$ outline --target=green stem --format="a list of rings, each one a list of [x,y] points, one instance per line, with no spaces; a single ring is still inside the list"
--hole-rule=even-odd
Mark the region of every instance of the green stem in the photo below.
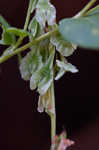
[[[30,0],[29,7],[28,8],[26,20],[24,26],[24,30],[27,30],[28,24],[30,19],[31,11],[33,3],[34,0]],[[22,42],[23,40],[24,39],[20,37],[18,40],[18,41],[15,46],[15,50]],[[21,54],[19,52],[18,57],[18,61],[20,65],[21,58]]]
[[[55,105],[55,101],[54,88],[54,83],[52,83],[51,87],[50,91],[51,89],[51,105],[54,110],[54,113],[51,113],[50,117],[51,119],[51,143],[53,141],[53,137],[55,137],[56,133],[56,116]]]
[[[15,46],[14,47],[14,51],[17,47],[18,49],[18,46],[22,43],[23,39],[24,38],[20,37],[19,38]],[[21,55],[22,54],[18,53],[18,61],[20,65],[21,59]]]
[[[24,30],[27,30],[28,25],[30,18],[32,8],[33,2],[35,0],[30,0],[29,7],[28,8],[27,15],[24,27]]]
[[[17,42],[14,46],[14,50],[15,49],[22,43],[23,37],[19,37],[19,38]]]
[[[18,48],[11,53],[11,54],[0,57],[0,64],[6,61],[13,56],[18,54],[23,51],[24,51],[33,46],[33,44],[36,44],[45,39],[58,32],[58,28],[54,30],[46,33],[43,35],[42,35],[34,40],[30,42],[19,48]]]
[[[79,13],[75,16],[73,17],[76,18],[86,15],[84,14],[94,5],[97,0],[91,0]]]

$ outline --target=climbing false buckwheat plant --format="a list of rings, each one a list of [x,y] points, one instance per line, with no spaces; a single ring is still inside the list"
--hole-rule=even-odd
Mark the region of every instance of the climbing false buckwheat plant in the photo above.
[[[67,138],[66,132],[62,132],[60,135],[56,135],[56,116],[55,107],[54,84],[54,80],[59,80],[66,72],[70,72],[74,73],[79,72],[77,68],[69,62],[67,61],[67,57],[73,54],[77,47],[78,46],[85,48],[94,49],[99,49],[99,5],[98,5],[91,9],[97,0],[91,0],[78,14],[71,18],[67,18],[60,21],[58,25],[56,22],[56,11],[55,7],[51,4],[50,0],[30,0],[25,23],[23,29],[19,29],[15,27],[11,27],[4,18],[0,14],[0,23],[2,30],[2,37],[0,41],[0,45],[5,45],[8,47],[3,53],[0,57],[0,64],[6,61],[17,54],[19,63],[19,68],[22,79],[30,82],[30,89],[32,90],[36,89],[39,94],[38,105],[37,110],[41,113],[46,112],[50,116],[51,120],[51,150],[66,150],[67,147],[75,143]],[[28,37],[29,42],[21,47],[24,38]],[[30,50],[23,58],[22,52],[26,50],[28,49]],[[35,13],[32,19],[30,21],[31,14]]]

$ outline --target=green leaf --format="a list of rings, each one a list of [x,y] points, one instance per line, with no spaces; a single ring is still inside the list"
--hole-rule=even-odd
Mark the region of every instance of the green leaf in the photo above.
[[[56,10],[54,6],[48,1],[50,0],[39,0],[37,5],[36,8],[36,13],[35,17],[43,29],[44,28],[47,21],[48,25],[53,25],[55,23],[56,15]]]
[[[0,15],[0,24],[3,25],[3,26],[5,29],[9,27],[10,27],[10,26],[4,18]]]
[[[42,95],[44,95],[47,91],[53,81],[53,62],[55,53],[56,52],[52,51],[46,63],[46,64],[43,65],[40,69],[33,73],[31,78],[30,81],[30,87],[32,90],[38,87],[38,92]]]
[[[15,38],[13,34],[7,33],[5,30],[2,35],[2,44],[5,45],[14,45],[16,41],[15,42]]]
[[[21,63],[19,69],[20,69],[21,77],[25,80],[30,80],[31,77],[34,72],[35,74],[35,71],[39,69],[42,65],[42,58],[39,51],[38,47],[34,46],[33,46],[31,51],[21,60]]]
[[[0,39],[0,44],[5,45],[14,45],[16,41],[15,37],[12,33],[8,33],[6,32],[7,28],[11,27],[10,26],[2,16],[0,16],[0,23],[3,30],[2,37],[1,41]]]
[[[56,50],[62,54],[64,56],[70,56],[74,51],[76,47],[72,44],[71,43],[66,41],[67,40],[64,40],[60,33],[55,34],[54,36],[52,36],[50,40],[52,44],[56,47]]]
[[[60,21],[59,28],[60,32],[65,40],[69,40],[68,41],[85,48],[98,49],[99,49],[99,6],[97,6],[97,7],[89,11],[85,16],[77,18],[63,19],[64,20]]]
[[[69,63],[65,60],[65,62],[57,60],[56,61],[57,65],[60,69],[56,77],[55,76],[55,80],[59,80],[66,72],[70,72],[74,73],[78,72],[78,69],[73,65]]]
[[[6,31],[8,33],[12,33],[17,36],[24,37],[31,35],[30,33],[22,29],[15,28],[13,27],[9,27],[11,28],[7,28]]]
[[[34,38],[36,36],[38,29],[38,23],[35,18],[33,18],[30,23],[28,28]]]

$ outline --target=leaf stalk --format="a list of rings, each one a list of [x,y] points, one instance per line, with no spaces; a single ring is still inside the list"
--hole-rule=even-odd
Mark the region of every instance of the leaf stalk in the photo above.
[[[76,16],[75,14],[74,18],[77,18],[85,15],[88,10],[94,5],[97,0],[92,0],[79,12]]]

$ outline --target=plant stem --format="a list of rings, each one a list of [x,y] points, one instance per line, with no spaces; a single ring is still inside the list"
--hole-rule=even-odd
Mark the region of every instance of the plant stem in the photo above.
[[[24,51],[33,46],[33,44],[36,44],[45,39],[50,37],[52,35],[58,32],[58,28],[54,30],[46,33],[43,35],[42,35],[34,40],[30,42],[19,48],[18,48],[11,53],[11,54],[0,57],[0,64],[6,61],[13,56],[18,54],[23,51]]]
[[[30,0],[29,7],[28,8],[27,15],[24,27],[24,30],[27,30],[28,25],[30,18],[32,7],[33,1],[35,0]]]
[[[22,43],[23,39],[24,38],[20,37],[19,38],[15,46],[14,47],[14,51],[17,47],[18,49],[18,46]],[[18,61],[20,65],[21,59],[21,54],[20,53],[16,54],[18,55]]]
[[[34,0],[30,0],[29,7],[28,8],[26,20],[24,25],[24,29],[26,32],[30,18],[32,6]],[[19,38],[15,46],[15,49],[22,43],[23,39],[24,38],[19,37]],[[21,53],[18,53],[18,61],[20,65],[21,57]]]
[[[54,88],[54,83],[52,83],[51,87],[50,91],[51,89],[51,105],[54,110],[54,113],[51,113],[50,117],[51,119],[51,143],[53,140],[53,138],[56,134],[56,116],[55,105],[55,101]]]
[[[73,17],[76,18],[80,17],[84,15],[85,15],[86,12],[94,5],[97,0],[91,0],[80,12],[76,15]]]

